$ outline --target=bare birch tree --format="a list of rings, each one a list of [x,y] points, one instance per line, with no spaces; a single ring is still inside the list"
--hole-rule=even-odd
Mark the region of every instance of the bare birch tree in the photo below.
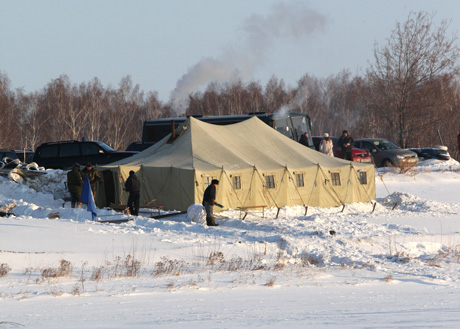
[[[408,147],[409,136],[420,134],[421,124],[425,124],[430,113],[445,105],[446,101],[442,94],[434,94],[435,90],[440,90],[440,83],[445,83],[459,73],[458,65],[459,49],[455,44],[457,40],[456,34],[448,38],[447,31],[450,24],[444,19],[439,26],[435,27],[433,21],[435,15],[424,12],[411,12],[403,24],[397,23],[396,27],[385,46],[375,45],[374,52],[375,63],[369,68],[367,76],[373,86],[374,108],[384,119],[388,133],[397,136],[397,142],[403,147]]]
[[[10,81],[6,74],[3,74],[0,72],[0,137],[0,148],[11,148],[15,145],[13,142],[15,137],[18,137],[16,126],[14,123],[16,118],[14,114],[15,112],[15,94],[10,89]]]

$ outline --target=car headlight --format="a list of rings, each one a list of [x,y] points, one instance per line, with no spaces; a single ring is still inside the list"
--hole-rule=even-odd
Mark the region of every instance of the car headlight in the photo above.
[[[404,156],[398,155],[395,157],[400,160],[403,160],[404,158]]]

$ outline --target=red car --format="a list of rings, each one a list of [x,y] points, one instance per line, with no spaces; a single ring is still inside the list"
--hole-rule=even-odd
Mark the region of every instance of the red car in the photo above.
[[[353,147],[352,149],[353,159],[354,162],[371,163],[372,163],[372,158],[367,151],[362,149]],[[338,145],[338,142],[339,138],[337,137],[329,137],[332,139],[333,143],[333,148],[334,156],[338,158],[343,158],[341,149]],[[319,146],[323,138],[322,136],[314,136],[312,137],[314,144],[315,148],[318,152],[319,150]]]

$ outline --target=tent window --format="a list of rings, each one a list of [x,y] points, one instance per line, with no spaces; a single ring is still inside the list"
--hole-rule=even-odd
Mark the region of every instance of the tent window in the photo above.
[[[304,187],[304,178],[303,173],[299,173],[301,174],[296,174],[296,186],[299,187]]]
[[[233,188],[234,190],[241,189],[241,177],[239,176],[235,176],[231,179],[233,179]]]
[[[273,175],[269,175],[265,177],[266,179],[266,185],[268,189],[272,189],[275,188],[275,184],[274,177]]]
[[[332,185],[335,186],[340,186],[341,184],[340,178],[340,174],[338,173],[331,173],[331,177]]]
[[[366,171],[362,171],[360,172],[359,173],[359,180],[362,185],[367,185],[367,173]]]

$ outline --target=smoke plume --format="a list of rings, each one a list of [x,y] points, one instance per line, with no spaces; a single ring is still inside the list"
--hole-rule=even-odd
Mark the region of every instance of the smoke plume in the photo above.
[[[188,72],[180,78],[171,94],[170,101],[172,110],[178,115],[183,114],[188,106],[188,96],[212,81],[231,83],[250,78],[256,69],[264,64],[265,56],[279,39],[297,41],[305,39],[318,32],[323,31],[326,25],[326,17],[310,9],[305,3],[297,2],[275,4],[265,16],[253,14],[244,21],[240,29],[243,34],[240,40],[244,41],[244,45],[232,46],[225,48],[221,55],[216,58],[204,58],[190,68]]]

